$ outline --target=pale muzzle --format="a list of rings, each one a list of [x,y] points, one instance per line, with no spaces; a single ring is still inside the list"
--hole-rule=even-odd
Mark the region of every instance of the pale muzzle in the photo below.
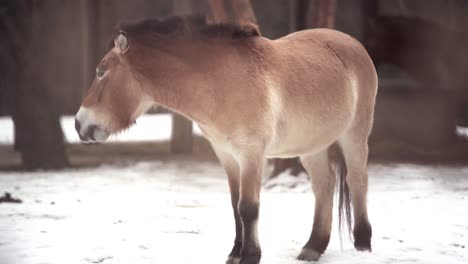
[[[76,115],[75,120],[75,128],[79,136],[80,140],[84,143],[89,143],[104,142],[110,135],[110,131],[106,127],[103,121],[98,119],[94,111],[84,107],[80,107],[80,108]]]

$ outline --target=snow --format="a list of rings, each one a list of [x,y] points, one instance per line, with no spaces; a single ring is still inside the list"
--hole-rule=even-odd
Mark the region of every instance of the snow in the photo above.
[[[223,170],[217,163],[175,160],[170,162],[148,162],[125,166],[105,166],[89,169],[78,169],[50,172],[0,172],[0,191],[7,191],[24,202],[20,204],[0,203],[0,264],[75,263],[99,263],[108,264],[139,263],[224,263],[234,238],[234,227],[227,184]],[[369,215],[373,228],[373,253],[356,252],[346,238],[340,246],[335,220],[330,245],[318,263],[468,263],[468,167],[447,167],[398,164],[394,165],[370,165]],[[284,174],[273,181],[266,183],[262,192],[259,231],[263,252],[262,263],[303,263],[294,259],[309,236],[312,223],[314,201],[307,178],[304,174],[297,178]]]

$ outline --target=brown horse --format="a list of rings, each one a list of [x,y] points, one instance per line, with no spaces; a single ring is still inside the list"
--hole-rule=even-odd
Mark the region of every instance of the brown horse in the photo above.
[[[190,16],[168,18],[164,20],[150,19],[131,24],[120,24],[112,49],[105,55],[97,68],[97,74],[76,116],[76,129],[84,142],[104,141],[111,134],[126,128],[141,114],[156,103],[178,112],[196,122],[212,145],[227,173],[230,188],[236,228],[235,242],[227,263],[259,263],[261,255],[257,232],[262,174],[265,159],[271,157],[299,157],[310,175],[316,200],[314,221],[311,235],[298,258],[302,260],[317,260],[327,247],[331,233],[333,198],[336,179],[332,165],[337,163],[340,173],[340,217],[350,221],[350,202],[354,210],[354,245],[359,250],[371,250],[371,228],[368,218],[366,201],[368,180],[367,172],[368,138],[372,126],[377,84],[377,76],[372,62],[362,45],[350,36],[332,30],[320,29],[298,32],[277,40],[262,38],[256,26],[223,24],[207,25],[203,18]]]

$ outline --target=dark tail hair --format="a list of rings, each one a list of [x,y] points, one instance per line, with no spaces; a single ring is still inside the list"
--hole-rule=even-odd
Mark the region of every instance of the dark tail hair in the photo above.
[[[348,184],[346,183],[347,168],[344,156],[340,145],[336,142],[330,146],[329,151],[330,161],[335,164],[335,170],[337,175],[338,185],[337,184],[338,192],[338,209],[339,231],[340,241],[342,241],[343,226],[345,225],[346,230],[350,239],[352,239],[351,231],[352,227],[351,201],[351,197]]]

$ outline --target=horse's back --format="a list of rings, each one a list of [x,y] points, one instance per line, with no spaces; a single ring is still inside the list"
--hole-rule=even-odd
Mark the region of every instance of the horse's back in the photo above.
[[[363,46],[356,40],[348,35],[337,31],[325,29],[315,29],[297,32],[272,42],[274,47],[276,64],[268,77],[270,83],[275,83],[268,88],[281,99],[281,107],[277,119],[274,136],[271,146],[270,156],[294,156],[309,151],[317,151],[334,142],[347,129],[358,121],[369,123],[364,125],[368,131],[372,125],[372,117],[377,83],[377,79],[374,66]]]
[[[376,78],[375,68],[367,52],[361,43],[357,40],[349,35],[339,31],[328,29],[312,29],[296,32],[274,41],[277,48],[287,57],[293,60],[306,62],[303,65],[307,67],[321,68],[325,71],[341,71],[348,74],[362,74],[360,70],[370,77]],[[310,74],[315,74],[308,68],[298,70],[308,70]],[[322,74],[322,71],[315,71],[316,74]]]

